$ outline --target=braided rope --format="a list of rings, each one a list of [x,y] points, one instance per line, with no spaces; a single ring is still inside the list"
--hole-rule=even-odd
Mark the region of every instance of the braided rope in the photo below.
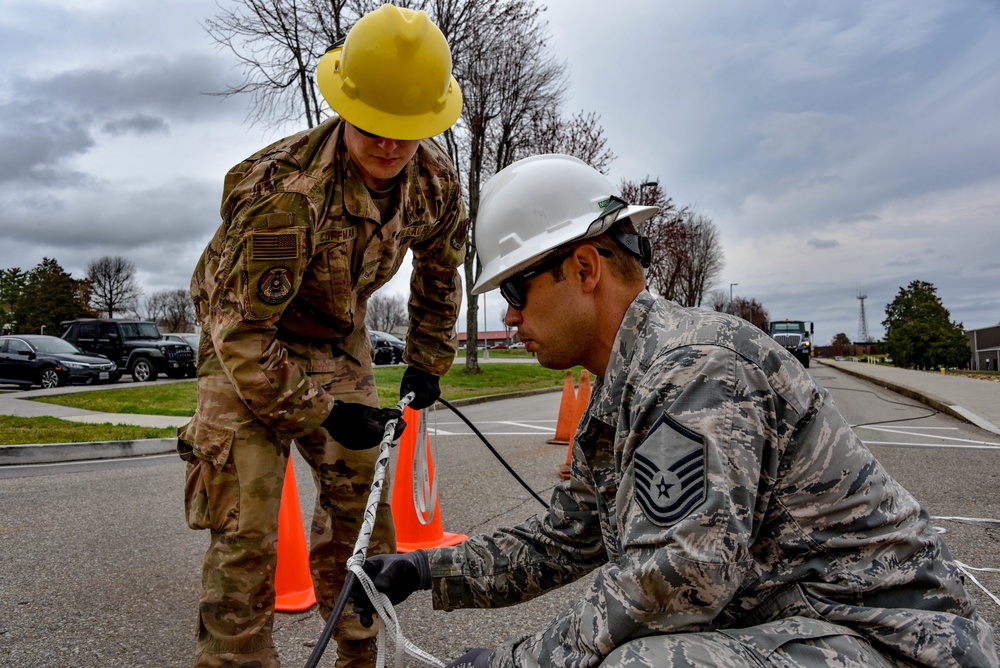
[[[365,510],[362,526],[355,544],[354,552],[347,562],[347,567],[358,579],[378,613],[379,623],[377,641],[376,668],[383,668],[385,664],[386,642],[386,629],[393,635],[395,649],[395,666],[402,666],[403,652],[429,665],[444,666],[444,662],[422,650],[404,636],[391,602],[386,595],[377,590],[363,568],[371,536],[374,528],[377,506],[380,500],[397,420],[390,420],[386,425],[385,433],[379,446],[380,450],[375,466],[373,479]],[[400,412],[411,402],[415,395],[411,392],[402,398],[396,407]]]

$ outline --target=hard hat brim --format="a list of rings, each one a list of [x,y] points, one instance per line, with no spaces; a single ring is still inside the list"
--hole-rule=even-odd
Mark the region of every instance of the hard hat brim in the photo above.
[[[462,92],[455,77],[451,76],[445,103],[440,111],[409,115],[390,114],[366,104],[359,99],[350,97],[344,91],[340,77],[336,70],[336,63],[341,58],[342,46],[326,52],[317,65],[316,76],[322,95],[333,110],[342,118],[353,125],[378,136],[398,140],[418,140],[434,137],[451,128],[461,115],[463,101]]]

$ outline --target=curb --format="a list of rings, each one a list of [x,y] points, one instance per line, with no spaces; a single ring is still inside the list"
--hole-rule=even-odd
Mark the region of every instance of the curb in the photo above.
[[[0,447],[0,467],[5,466],[33,464],[46,464],[167,454],[176,452],[176,438],[162,438],[122,441],[11,445]],[[456,407],[473,405],[501,399],[517,398],[561,391],[562,387],[555,387],[459,399],[449,402]]]
[[[926,392],[920,392],[905,386],[871,376],[856,372],[841,365],[834,366],[824,364],[850,375],[920,402],[936,410],[995,434],[1000,435],[1000,428],[977,415],[960,406],[949,403],[944,399]]]
[[[35,464],[45,464],[104,459],[146,456],[176,452],[176,438],[161,438],[122,441],[71,443],[15,445],[0,447],[0,466]]]

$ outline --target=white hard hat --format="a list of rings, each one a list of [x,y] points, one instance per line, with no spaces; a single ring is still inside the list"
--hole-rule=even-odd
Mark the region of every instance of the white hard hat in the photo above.
[[[577,158],[556,153],[530,157],[513,163],[496,174],[483,186],[475,228],[477,252],[483,269],[472,291],[475,296],[497,287],[506,279],[534,264],[549,252],[572,241],[597,236],[608,230],[615,221],[630,218],[635,225],[656,214],[658,207],[628,205],[615,195],[616,191],[607,177]]]

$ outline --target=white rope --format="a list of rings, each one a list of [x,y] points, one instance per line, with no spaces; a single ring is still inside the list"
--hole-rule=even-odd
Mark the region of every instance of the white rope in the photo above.
[[[994,603],[1000,606],[1000,599],[979,582],[979,580],[973,575],[971,571],[994,572],[1000,572],[1000,569],[984,568],[974,568],[967,565],[962,562],[956,560],[955,563],[962,572],[968,577],[993,600]]]
[[[417,659],[434,666],[445,666],[444,662],[423,651],[404,636],[391,602],[386,595],[378,591],[364,570],[363,565],[374,527],[377,507],[380,500],[397,420],[390,420],[386,425],[385,432],[379,446],[379,455],[376,461],[373,478],[361,528],[355,546],[353,555],[347,560],[347,567],[356,576],[372,602],[381,621],[378,628],[376,668],[385,668],[385,656],[386,628],[393,634],[395,647],[395,658],[394,665],[398,668],[402,666],[402,651]],[[412,392],[401,399],[396,407],[400,412],[415,398]]]
[[[428,525],[433,521],[437,504],[437,479],[430,470],[430,461],[426,419],[423,411],[419,411],[419,419],[417,427],[417,434],[412,463],[412,488],[415,513],[419,524]]]

